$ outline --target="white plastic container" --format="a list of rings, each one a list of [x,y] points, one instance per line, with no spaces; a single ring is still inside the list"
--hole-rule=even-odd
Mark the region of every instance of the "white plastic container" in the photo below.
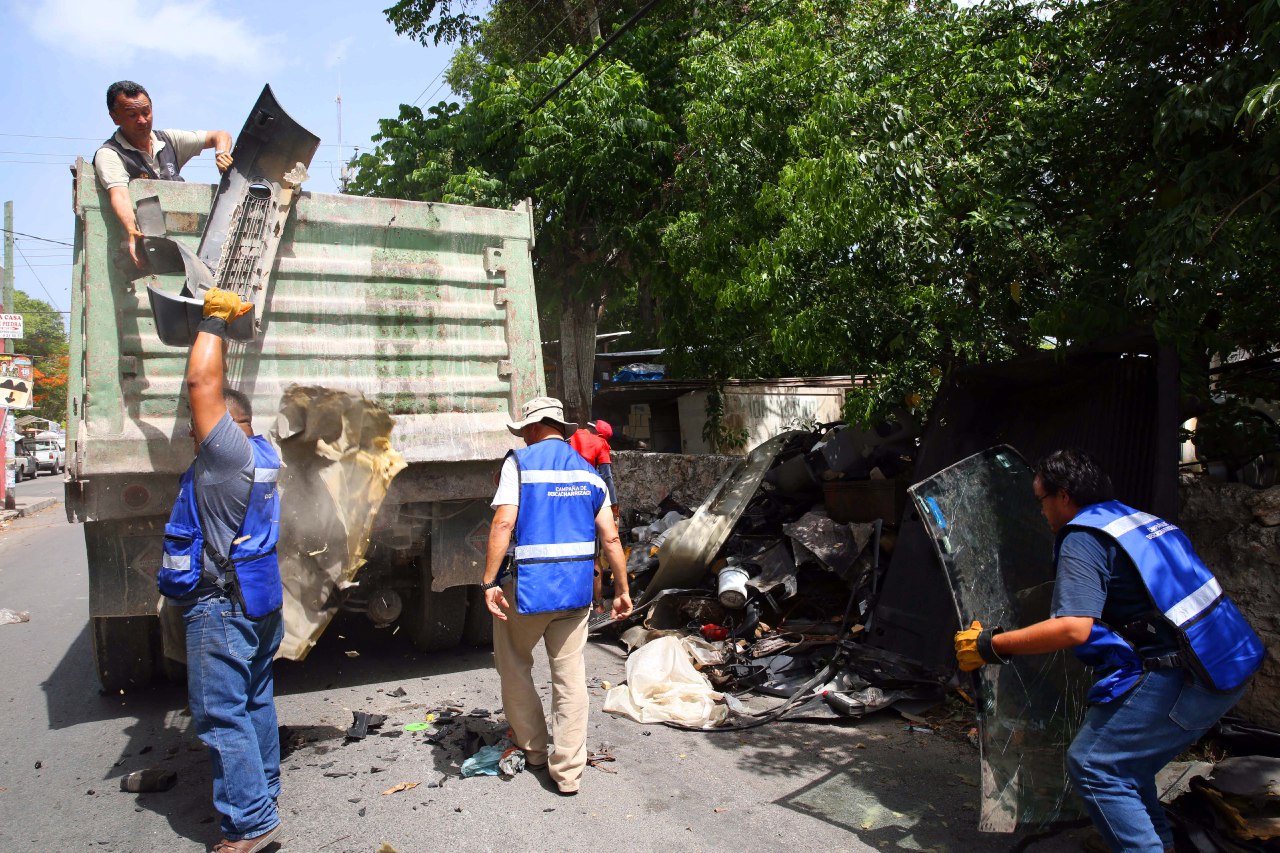
[[[746,583],[749,577],[748,570],[730,561],[720,572],[718,578],[718,596],[721,603],[726,607],[732,609],[742,609],[745,605],[747,596]]]

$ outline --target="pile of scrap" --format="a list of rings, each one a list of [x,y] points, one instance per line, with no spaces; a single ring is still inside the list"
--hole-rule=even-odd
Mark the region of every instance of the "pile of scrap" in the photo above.
[[[630,650],[627,684],[611,689],[605,709],[641,722],[666,722],[700,728],[724,725],[732,719],[855,717],[899,703],[932,703],[943,695],[952,673],[928,671],[912,661],[862,643],[882,579],[891,566],[895,531],[903,510],[915,444],[914,431],[892,423],[864,433],[836,423],[810,431],[789,431],[764,442],[719,482],[695,512],[668,501],[645,523],[632,528],[627,570],[637,611],[626,624],[593,619],[592,633],[616,635]],[[734,697],[748,692],[785,699],[763,714],[754,714]]]

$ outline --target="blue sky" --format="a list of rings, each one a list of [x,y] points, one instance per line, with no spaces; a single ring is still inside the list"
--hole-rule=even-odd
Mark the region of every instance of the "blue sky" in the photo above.
[[[88,157],[114,129],[105,109],[105,87],[121,78],[144,84],[153,98],[156,128],[224,129],[237,134],[263,85],[270,83],[285,110],[322,139],[306,189],[321,192],[336,192],[339,164],[336,96],[342,95],[342,154],[348,157],[355,146],[368,150],[379,119],[397,116],[400,103],[431,103],[452,97],[438,76],[453,50],[446,46],[427,48],[396,34],[382,12],[392,1],[354,2],[280,0],[260,3],[163,0],[0,0],[0,55],[3,59],[4,118],[0,120],[0,201],[14,201],[14,231],[71,243],[74,225],[68,167],[78,155]],[[64,311],[70,310],[70,248],[20,237],[14,257],[15,287]],[[216,182],[217,176],[210,150],[182,170],[187,181]]]

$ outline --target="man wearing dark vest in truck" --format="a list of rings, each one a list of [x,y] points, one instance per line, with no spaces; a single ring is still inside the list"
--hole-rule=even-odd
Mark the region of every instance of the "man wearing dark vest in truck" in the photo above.
[[[143,265],[137,242],[143,236],[137,226],[133,204],[128,191],[128,183],[135,178],[181,181],[180,169],[204,149],[214,147],[217,168],[224,173],[232,164],[232,136],[225,130],[205,131],[153,130],[152,105],[147,90],[133,81],[118,81],[108,88],[106,97],[109,114],[119,130],[96,151],[94,162],[97,179],[108,193],[112,210],[126,232],[125,246],[135,264],[141,269]]]
[[[985,628],[977,621],[954,637],[960,669],[969,672],[1019,654],[1042,654],[1070,648],[1097,678],[1088,695],[1090,708],[1066,755],[1068,774],[1103,839],[1113,851],[1173,851],[1174,839],[1158,797],[1154,776],[1167,763],[1202,736],[1243,694],[1245,682],[1260,666],[1265,653],[1262,643],[1177,526],[1114,500],[1110,478],[1086,452],[1060,449],[1035,464],[1034,494],[1055,535],[1056,577],[1050,619],[1018,629]]]
[[[212,766],[214,807],[221,813],[222,838],[213,853],[258,853],[279,835],[280,747],[273,693],[272,661],[283,636],[282,587],[276,553],[279,529],[278,454],[265,438],[253,434],[251,402],[246,396],[225,386],[224,345],[227,322],[252,308],[233,293],[214,288],[205,292],[203,318],[189,355],[186,377],[196,458],[179,482],[179,493],[165,529],[163,557],[156,583],[169,604],[181,610],[185,629],[189,704],[196,733],[207,746]]]

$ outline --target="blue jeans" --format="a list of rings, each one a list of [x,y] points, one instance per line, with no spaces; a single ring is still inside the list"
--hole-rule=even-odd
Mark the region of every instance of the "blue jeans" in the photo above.
[[[200,600],[185,611],[189,703],[197,734],[208,747],[212,765],[214,805],[222,815],[221,828],[225,838],[234,841],[268,832],[280,822],[275,802],[280,792],[280,749],[273,695],[272,661],[283,635],[283,621],[279,610],[260,619],[250,619],[227,597],[214,596]]]
[[[1154,776],[1173,758],[1201,737],[1243,695],[1243,687],[1227,695],[1210,692],[1181,669],[1147,671],[1134,690],[1121,700],[1090,708],[1080,729],[1068,751],[1068,775],[1091,815],[1094,825],[1113,850],[1159,853],[1173,844],[1173,836],[1158,797]]]

